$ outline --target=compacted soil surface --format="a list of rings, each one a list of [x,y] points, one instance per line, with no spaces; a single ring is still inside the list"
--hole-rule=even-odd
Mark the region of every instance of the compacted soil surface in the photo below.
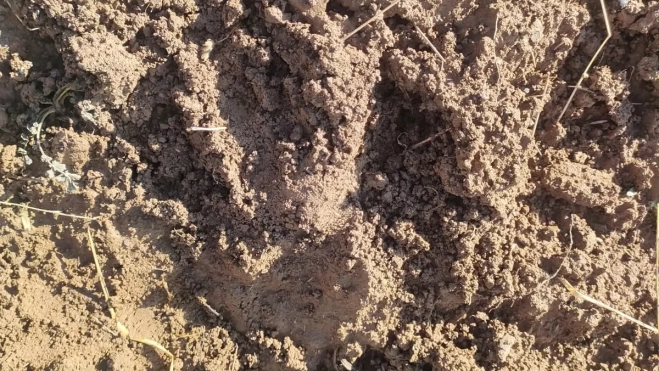
[[[0,3],[0,201],[93,218],[89,220],[3,204],[0,208],[0,370],[168,370],[171,362],[166,353],[135,338],[156,342],[172,353],[174,370],[516,370],[651,369],[659,367],[659,335],[605,309],[571,295],[561,280],[645,323],[656,327],[655,223],[659,181],[659,1],[605,0],[606,14],[598,0],[401,0],[390,7],[386,0],[6,0]],[[564,113],[562,108],[607,34],[607,18],[612,32]],[[109,304],[104,298],[100,277],[108,284]],[[375,15],[374,20],[356,33],[351,32]],[[99,276],[91,245],[98,249]]]

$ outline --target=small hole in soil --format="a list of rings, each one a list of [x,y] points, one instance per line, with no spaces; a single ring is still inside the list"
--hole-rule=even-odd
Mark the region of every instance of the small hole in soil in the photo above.
[[[331,12],[345,16],[350,17],[354,16],[354,11],[351,10],[347,8],[337,1],[335,0],[329,0],[326,7],[326,11],[328,14]]]
[[[393,16],[385,18],[385,23],[392,31],[396,31],[399,28],[403,28],[407,29],[408,28],[413,27],[411,22],[403,18],[397,14],[393,15]]]
[[[366,371],[377,371],[382,369],[386,369],[389,364],[385,356],[382,352],[372,349],[368,349],[355,361],[353,369],[357,368],[355,369]]]
[[[19,295],[18,294],[18,288],[14,286],[5,286],[5,291],[9,294],[13,296]]]
[[[446,202],[447,206],[451,206],[455,208],[460,208],[464,207],[464,200],[461,198],[457,196],[451,195],[447,195],[446,200]]]

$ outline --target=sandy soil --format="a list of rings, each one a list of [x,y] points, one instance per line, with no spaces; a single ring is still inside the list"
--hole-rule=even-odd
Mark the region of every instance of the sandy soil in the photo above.
[[[99,218],[92,223],[13,207],[0,207],[0,370],[167,370],[168,359],[152,348],[117,336],[101,291],[85,227],[90,227],[119,320],[135,335],[158,341],[175,355],[175,370],[344,370],[409,370],[650,369],[659,367],[659,336],[570,295],[557,279],[546,281],[565,261],[558,275],[593,296],[653,326],[657,315],[654,282],[654,200],[659,199],[659,4],[655,1],[606,1],[613,35],[561,121],[556,121],[574,85],[607,33],[599,1],[551,0],[544,1],[404,0],[348,40],[343,37],[389,3],[381,0],[182,0],[87,1],[11,0],[0,7],[0,200]],[[68,84],[75,88],[46,120],[41,136],[44,151],[81,178],[70,193],[65,183],[50,178],[28,128],[59,89]],[[414,26],[426,33],[443,57],[443,62],[424,42]],[[227,128],[223,131],[193,131],[191,127]]]

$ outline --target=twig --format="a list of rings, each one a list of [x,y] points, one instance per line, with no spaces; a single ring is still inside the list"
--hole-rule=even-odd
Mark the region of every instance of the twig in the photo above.
[[[594,94],[596,93],[592,90],[581,86],[572,85],[568,85],[569,89],[570,88],[581,90],[592,94]]]
[[[4,201],[0,201],[0,205],[21,207],[26,209],[52,214],[56,216],[63,216],[73,218],[81,219],[91,221],[98,219],[98,217],[89,217],[72,214],[68,214],[55,210],[49,210],[37,208],[29,206],[22,204],[13,203]]]
[[[563,278],[560,278],[561,282],[571,294],[582,299],[615,313],[629,321],[634,323],[659,335],[659,328],[649,325],[626,314],[602,302],[576,290],[568,281]],[[655,273],[657,302],[656,306],[657,312],[657,326],[659,326],[659,206],[657,209],[656,223],[655,250]]]
[[[201,305],[205,307],[208,311],[217,317],[221,317],[221,314],[218,312],[208,304],[206,298],[199,296],[197,298]]]
[[[223,126],[221,127],[215,127],[211,128],[205,127],[191,127],[186,130],[188,131],[223,131],[227,129],[227,127]]]
[[[5,0],[5,1],[9,7],[12,13],[22,25],[29,31],[36,31],[40,29],[38,27],[34,28],[32,28],[28,27],[18,15],[18,14],[14,9],[11,3],[10,4],[10,0]]]
[[[369,24],[375,20],[382,14],[383,14],[397,4],[401,0],[396,0],[393,2],[388,6],[382,10],[376,12],[376,14],[361,25],[347,35],[341,40],[345,42],[348,38],[349,38],[358,32]]]
[[[88,226],[87,230],[87,234],[90,247],[99,278],[99,280],[105,299],[112,320],[115,320],[116,316],[115,311],[111,304],[110,299],[109,292],[102,274],[102,272],[92,235],[91,231]]]
[[[561,282],[571,294],[584,300],[608,310],[617,314],[626,319],[655,333],[659,333],[659,329],[653,326],[648,325],[602,302],[576,290],[567,280],[561,277],[559,278]]]
[[[445,61],[444,57],[441,54],[436,48],[423,31],[415,24],[414,23],[414,27],[417,33],[421,36],[424,41],[433,51],[439,58],[441,61],[440,69],[443,70],[443,68]]]
[[[153,340],[145,338],[138,338],[130,336],[129,331],[117,318],[116,313],[110,302],[109,292],[106,285],[102,272],[91,233],[91,229],[87,228],[87,233],[90,247],[93,255],[94,261],[101,286],[112,320],[115,320],[119,334],[123,337],[127,338],[131,341],[138,342],[155,348],[169,357],[170,363],[169,371],[173,371],[175,356],[159,343]]]
[[[494,45],[494,55],[495,65],[497,72],[497,80],[496,84],[497,92],[495,98],[495,102],[498,102],[500,91],[500,82],[501,74],[500,70],[499,63],[496,52],[496,43],[497,45],[496,39],[498,28],[498,23],[499,17],[498,12],[495,21],[495,25],[493,37]]]
[[[130,340],[141,343],[147,345],[148,345],[160,351],[169,357],[170,361],[170,364],[169,371],[173,371],[174,367],[174,362],[175,358],[174,355],[163,346],[159,343],[153,340],[145,338],[132,338],[131,336]]]
[[[418,148],[423,145],[432,141],[443,134],[447,133],[446,132],[446,130],[443,130],[413,145],[408,149],[410,150],[414,150]]]
[[[597,50],[589,62],[571,93],[557,120],[555,121],[560,122],[564,115],[569,105],[573,99],[575,95],[577,90],[581,85],[583,81],[587,76],[589,71],[595,60],[611,37],[612,33],[607,11],[604,0],[600,0],[600,2],[605,22],[606,29],[607,33],[606,37]]]

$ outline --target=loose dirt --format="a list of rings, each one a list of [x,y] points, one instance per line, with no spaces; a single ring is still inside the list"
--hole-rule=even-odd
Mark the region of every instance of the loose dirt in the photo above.
[[[651,325],[656,317],[654,278],[654,201],[659,200],[659,3],[651,1],[606,1],[614,34],[560,123],[556,121],[572,88],[606,35],[599,1],[550,0],[546,1],[403,0],[348,40],[343,37],[390,3],[378,0],[77,1],[7,0],[0,12],[0,200],[99,218],[94,223],[10,207],[0,207],[0,369],[9,370],[167,370],[169,361],[154,349],[117,337],[104,301],[85,230],[90,226],[118,317],[133,335],[159,341],[176,356],[175,370],[340,370],[351,364],[352,370],[595,369],[651,369],[659,367],[659,338],[607,311],[573,299],[557,279],[546,282],[566,258],[559,274],[583,291]],[[60,88],[68,84],[75,88],[46,120],[40,137],[46,153],[81,178],[71,193],[64,182],[51,179],[27,128]],[[414,28],[424,31],[444,58],[442,62]],[[227,128],[220,131],[194,131],[192,127]]]

